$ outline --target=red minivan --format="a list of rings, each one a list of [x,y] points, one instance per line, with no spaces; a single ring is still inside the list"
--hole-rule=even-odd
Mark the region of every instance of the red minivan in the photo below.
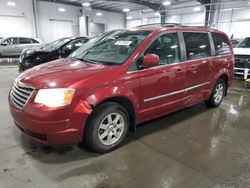
[[[9,94],[9,101],[10,111],[18,127],[32,139],[50,145],[55,145],[79,143],[83,141],[90,148],[98,152],[108,152],[118,147],[124,139],[128,130],[135,130],[137,124],[159,117],[204,101],[208,106],[215,107],[220,105],[233,79],[234,58],[232,48],[229,40],[225,33],[219,31],[206,28],[187,27],[173,24],[153,25],[143,26],[132,29],[125,29],[117,30],[89,48],[80,48],[68,58],[57,60],[44,65],[37,66],[20,74],[14,82]]]

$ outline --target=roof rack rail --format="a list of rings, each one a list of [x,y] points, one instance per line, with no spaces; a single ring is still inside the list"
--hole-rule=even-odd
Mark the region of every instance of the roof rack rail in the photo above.
[[[210,28],[206,26],[197,26],[187,25],[183,25],[179,23],[153,23],[151,24],[146,24],[138,26],[136,27],[141,27],[150,26],[159,25],[163,27],[177,27],[175,26],[184,27],[189,27],[204,28]]]
[[[170,27],[179,26],[183,26],[179,23],[166,23],[162,22],[164,23],[158,23],[146,24],[138,26],[137,27],[152,26],[157,25],[161,25],[163,27]]]

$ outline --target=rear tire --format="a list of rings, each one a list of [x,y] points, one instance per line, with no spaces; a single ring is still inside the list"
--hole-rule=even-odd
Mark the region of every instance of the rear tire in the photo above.
[[[129,124],[129,116],[127,110],[122,106],[116,103],[112,102],[107,102],[102,104],[95,109],[92,114],[88,120],[86,124],[84,136],[84,144],[91,149],[96,152],[105,153],[113,150],[117,148],[123,142],[128,130]]]
[[[226,83],[224,79],[219,79],[216,83],[213,89],[209,99],[205,101],[206,105],[209,107],[215,107],[219,106],[222,102],[226,93],[226,89],[227,89]]]

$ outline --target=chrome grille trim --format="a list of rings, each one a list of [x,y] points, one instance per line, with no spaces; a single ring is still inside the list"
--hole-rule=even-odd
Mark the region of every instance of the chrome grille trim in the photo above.
[[[34,88],[30,86],[24,84],[19,81],[15,81],[12,87],[10,94],[10,98],[14,105],[19,109],[23,109],[23,108],[29,99],[32,94],[34,90]]]

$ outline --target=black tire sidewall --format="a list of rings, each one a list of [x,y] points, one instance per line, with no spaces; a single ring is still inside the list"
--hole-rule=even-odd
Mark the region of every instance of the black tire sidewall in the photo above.
[[[127,110],[122,106],[118,104],[114,103],[106,103],[97,108],[93,113],[86,125],[87,126],[85,131],[86,143],[92,150],[99,152],[108,152],[113,150],[116,148],[123,142],[128,130],[129,124],[129,118]],[[119,140],[115,143],[109,146],[102,144],[98,137],[98,132],[101,121],[109,114],[111,114],[112,113],[119,113],[124,119],[124,131],[122,135]]]

